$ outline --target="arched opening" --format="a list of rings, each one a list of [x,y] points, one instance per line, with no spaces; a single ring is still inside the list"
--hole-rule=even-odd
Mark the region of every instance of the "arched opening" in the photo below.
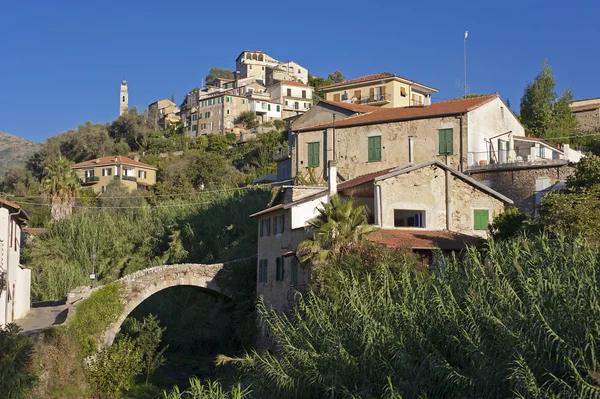
[[[125,100],[125,96],[122,96],[122,101],[124,104]]]
[[[257,54],[255,52],[252,56],[253,61],[254,60],[258,60]]]
[[[260,61],[263,61],[264,59],[264,57],[261,53],[258,57],[259,62]]]
[[[221,378],[223,371],[215,366],[216,355],[239,356],[242,352],[242,346],[237,336],[236,316],[234,312],[235,302],[230,298],[211,289],[192,285],[177,285],[162,289],[142,300],[129,314],[122,324],[121,329],[115,338],[115,342],[132,332],[127,329],[136,322],[141,322],[151,314],[157,318],[164,331],[161,345],[169,345],[164,354],[166,361],[150,378],[150,382],[159,388],[177,385],[181,388],[187,385],[190,377],[195,376],[202,378]]]

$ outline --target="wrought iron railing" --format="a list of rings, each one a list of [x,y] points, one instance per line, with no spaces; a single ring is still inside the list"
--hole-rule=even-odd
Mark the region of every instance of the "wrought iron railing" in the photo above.
[[[100,180],[98,176],[89,176],[84,179],[83,182],[87,183],[94,182],[98,182]]]
[[[137,178],[133,176],[122,176],[122,180],[126,180],[136,182],[137,180]]]
[[[360,97],[356,99],[356,103],[363,104],[376,103],[380,102],[391,101],[391,96],[388,92],[384,94],[375,94],[371,96],[366,96]]]

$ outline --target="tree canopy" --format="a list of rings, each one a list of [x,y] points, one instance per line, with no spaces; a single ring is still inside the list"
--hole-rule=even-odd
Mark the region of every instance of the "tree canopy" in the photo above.
[[[542,69],[532,83],[527,83],[525,89],[520,105],[520,115],[521,121],[525,126],[536,137],[550,139],[553,137],[562,137],[569,136],[573,130],[577,128],[577,121],[569,106],[573,99],[571,91],[567,88],[559,98],[555,92],[555,77],[550,66],[546,59],[542,65]]]
[[[205,83],[207,84],[211,84],[214,79],[218,78],[235,79],[235,77],[234,72],[228,69],[225,69],[217,67],[212,67],[209,72],[206,76],[205,79]]]

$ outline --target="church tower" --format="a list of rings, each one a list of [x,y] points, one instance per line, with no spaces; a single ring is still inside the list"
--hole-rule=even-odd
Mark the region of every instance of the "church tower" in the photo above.
[[[122,80],[120,94],[120,116],[124,114],[128,111],[128,88],[126,80]]]

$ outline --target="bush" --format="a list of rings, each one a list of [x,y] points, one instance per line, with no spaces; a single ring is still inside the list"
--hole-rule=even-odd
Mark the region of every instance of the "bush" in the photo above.
[[[490,231],[493,237],[497,239],[507,239],[513,237],[526,229],[527,216],[519,211],[517,208],[510,208],[495,217],[490,227]]]
[[[382,266],[362,279],[350,271],[340,270],[332,294],[317,295],[314,291],[298,299],[297,306],[288,317],[258,306],[262,320],[275,344],[276,352],[250,355],[241,363],[258,397],[310,398],[317,397],[391,398],[442,397],[592,397],[600,393],[598,354],[600,345],[600,249],[579,238],[551,239],[546,234],[496,242],[491,239],[485,252],[470,248],[462,260],[448,259],[446,270],[433,273],[416,273],[408,267],[395,270]]]
[[[239,124],[245,126],[246,129],[255,129],[259,126],[259,122],[256,113],[252,111],[244,111],[237,116],[234,121],[235,124]]]
[[[29,394],[33,387],[37,381],[37,377],[33,369],[32,364],[33,345],[32,340],[28,337],[21,335],[19,326],[13,323],[8,323],[4,328],[0,328],[0,396],[7,399],[21,399],[30,398]]]
[[[286,128],[286,123],[282,120],[274,120],[273,122],[275,127],[277,131],[284,131]]]
[[[120,340],[111,346],[103,348],[100,352],[93,356],[88,360],[87,369],[88,378],[93,392],[100,398],[119,398],[119,394],[130,388],[133,385],[135,377],[141,373],[142,369],[142,354],[135,346],[132,340],[125,338]]]

